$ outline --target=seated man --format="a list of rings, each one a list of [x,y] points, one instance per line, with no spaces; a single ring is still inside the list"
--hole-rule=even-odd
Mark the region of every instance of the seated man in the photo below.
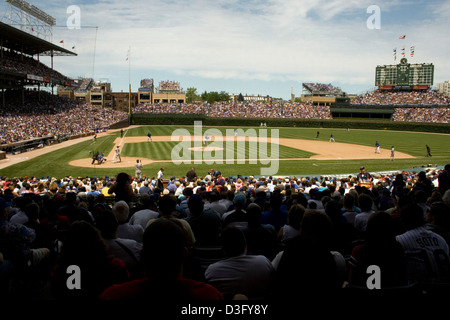
[[[223,300],[222,294],[215,288],[208,284],[182,277],[182,272],[184,261],[187,255],[186,238],[183,227],[179,223],[177,219],[169,218],[165,219],[156,219],[153,223],[149,224],[144,234],[143,245],[143,250],[141,253],[141,260],[143,264],[145,274],[143,278],[121,284],[114,285],[105,290],[100,297],[101,300],[127,300],[131,301],[140,300],[144,300],[148,303],[154,303],[157,308],[159,302],[167,301],[172,304],[175,301],[193,301],[216,300]]]
[[[224,253],[227,258],[209,265],[205,272],[205,279],[222,293],[226,299],[231,299],[237,294],[243,294],[249,298],[266,296],[269,292],[271,279],[274,272],[271,262],[264,255],[247,255],[247,246],[244,233],[237,227],[233,226],[227,226],[222,233],[222,244]]]

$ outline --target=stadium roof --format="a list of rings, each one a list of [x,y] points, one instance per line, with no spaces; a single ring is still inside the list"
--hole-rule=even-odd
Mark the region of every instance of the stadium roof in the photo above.
[[[18,29],[10,25],[0,22],[0,37],[2,40],[2,46],[25,54],[32,55],[38,54],[42,56],[50,55],[53,53],[54,56],[66,56],[71,55],[76,56],[77,54],[71,51],[34,36],[31,34]]]

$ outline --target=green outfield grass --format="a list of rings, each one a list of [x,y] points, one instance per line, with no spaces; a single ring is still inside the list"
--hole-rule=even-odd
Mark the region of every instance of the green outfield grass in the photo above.
[[[358,172],[359,166],[364,165],[369,172],[399,170],[430,165],[439,166],[450,162],[450,135],[427,133],[376,130],[342,129],[303,128],[278,128],[280,138],[304,139],[316,140],[316,131],[320,132],[319,141],[328,141],[330,134],[333,133],[337,142],[341,142],[362,145],[373,146],[377,140],[383,148],[389,149],[393,144],[397,151],[413,155],[415,159],[397,159],[393,162],[387,160],[318,160],[280,161],[278,175],[340,174]],[[99,166],[85,168],[70,166],[68,162],[78,159],[90,158],[92,151],[96,150],[108,154],[114,146],[114,140],[119,136],[119,132],[112,132],[108,135],[97,139],[95,143],[90,140],[82,142],[66,148],[54,151],[38,157],[0,170],[0,175],[9,177],[32,176],[47,176],[62,177],[67,175],[76,176],[114,176],[123,171],[133,175],[134,168],[103,168]],[[226,176],[249,175],[259,175],[261,167],[269,167],[262,164],[185,164],[177,165],[171,162],[149,164],[144,166],[143,174],[154,177],[161,166],[165,167],[165,177],[184,175],[193,165],[199,175],[205,174],[212,168],[219,170]],[[171,151],[177,142],[155,142],[149,143],[135,143],[125,144],[122,150],[122,157],[147,157],[157,160],[170,160]],[[155,136],[170,136],[175,129],[180,128],[186,129],[193,135],[194,127],[166,126],[142,126],[124,131],[127,136],[146,136],[149,131]],[[280,145],[280,158],[309,158],[311,153]],[[426,158],[426,143],[431,147],[432,158]],[[231,127],[217,127],[225,135],[227,129],[235,129]],[[209,128],[203,126],[203,131]],[[245,130],[250,128],[241,128]]]

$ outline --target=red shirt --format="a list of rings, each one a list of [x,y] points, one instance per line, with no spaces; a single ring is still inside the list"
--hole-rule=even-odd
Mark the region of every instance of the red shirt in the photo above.
[[[159,296],[163,290],[171,294],[171,299],[176,300],[177,298],[182,301],[195,301],[214,300],[218,301],[224,299],[221,293],[214,287],[208,284],[194,280],[180,277],[172,286],[167,285],[163,289],[156,286],[152,286],[152,282],[149,278],[140,279],[114,285],[106,289],[99,297],[100,300],[132,300],[141,299],[150,296]]]

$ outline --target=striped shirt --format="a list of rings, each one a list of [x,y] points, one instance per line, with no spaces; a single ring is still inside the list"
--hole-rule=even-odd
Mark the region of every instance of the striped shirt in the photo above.
[[[449,262],[449,247],[444,238],[437,234],[422,227],[419,227],[408,231],[400,235],[396,236],[396,240],[404,247],[408,262],[408,271],[410,279],[438,279],[448,274]]]

